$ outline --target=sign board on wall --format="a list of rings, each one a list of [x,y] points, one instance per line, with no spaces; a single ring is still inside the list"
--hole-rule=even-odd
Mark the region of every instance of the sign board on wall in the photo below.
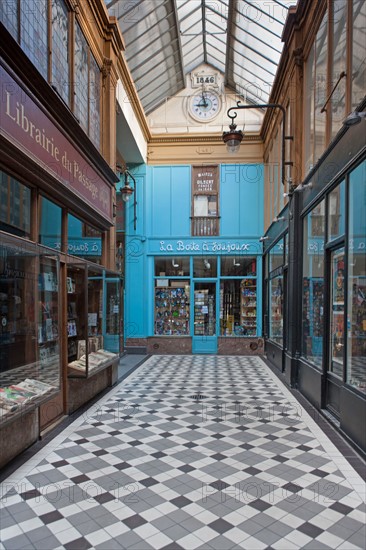
[[[112,224],[112,187],[104,181],[83,156],[31,98],[1,66],[0,68],[0,80],[2,84],[0,106],[0,133],[12,143],[23,151],[59,181],[60,185],[70,190],[88,204]]]
[[[218,190],[219,173],[219,169],[218,165],[203,165],[199,166],[192,166],[192,191],[194,195],[201,194],[216,194]]]

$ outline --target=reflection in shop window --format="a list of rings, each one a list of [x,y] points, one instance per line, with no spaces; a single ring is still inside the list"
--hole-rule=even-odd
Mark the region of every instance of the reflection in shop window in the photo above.
[[[283,341],[283,276],[281,275],[270,280],[270,286],[269,284],[270,294],[270,308],[269,331],[269,338],[280,345],[282,345]]]
[[[0,171],[0,227],[2,230],[15,235],[30,238],[30,220],[31,214],[30,210],[31,198],[31,193],[30,189],[19,182],[14,178],[4,172]]]
[[[324,248],[325,226],[324,221],[325,199],[317,206],[304,219],[303,225],[304,237],[303,253],[302,306],[302,356],[319,368],[322,366],[323,351],[324,317]],[[317,222],[314,224],[314,217]]]
[[[328,211],[328,240],[332,240],[345,233],[345,182],[343,181],[329,194]]]
[[[190,257],[185,257],[177,256],[175,257],[161,257],[155,258],[155,276],[163,277],[168,276],[172,277],[189,276],[190,272]]]
[[[348,303],[347,318],[348,322],[347,343],[347,383],[361,391],[366,393],[366,257],[365,253],[366,233],[366,219],[365,215],[366,195],[365,181],[366,177],[366,162],[364,162],[350,174],[349,187],[349,245],[348,268]]]

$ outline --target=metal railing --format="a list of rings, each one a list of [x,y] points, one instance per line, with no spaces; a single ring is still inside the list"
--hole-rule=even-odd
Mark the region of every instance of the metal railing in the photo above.
[[[209,216],[211,217],[192,217],[192,230],[191,232],[192,236],[219,236],[219,217],[215,217]]]

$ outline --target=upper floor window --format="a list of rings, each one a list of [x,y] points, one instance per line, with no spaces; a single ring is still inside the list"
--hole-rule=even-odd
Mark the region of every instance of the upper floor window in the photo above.
[[[93,56],[79,24],[75,20],[75,25],[71,26],[71,21],[74,16],[69,11],[65,0],[6,0],[0,2],[0,19],[44,78],[48,80],[51,85],[68,107],[72,109],[82,127],[97,148],[100,148],[100,138],[101,128],[100,113],[101,72],[96,60]],[[69,44],[74,39],[73,58],[71,58]],[[74,27],[74,38],[71,34]],[[74,86],[69,86],[72,81]]]
[[[219,194],[218,190],[219,184],[219,167],[216,165],[212,166],[192,166],[192,224],[191,231],[193,236],[214,236],[219,235]]]

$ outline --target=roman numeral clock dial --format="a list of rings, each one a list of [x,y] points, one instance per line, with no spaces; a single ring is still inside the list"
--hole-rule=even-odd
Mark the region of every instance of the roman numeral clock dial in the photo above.
[[[219,112],[221,108],[221,104],[219,96],[215,93],[210,91],[202,91],[191,97],[189,104],[189,111],[191,116],[196,120],[200,122],[208,122],[215,118]]]

